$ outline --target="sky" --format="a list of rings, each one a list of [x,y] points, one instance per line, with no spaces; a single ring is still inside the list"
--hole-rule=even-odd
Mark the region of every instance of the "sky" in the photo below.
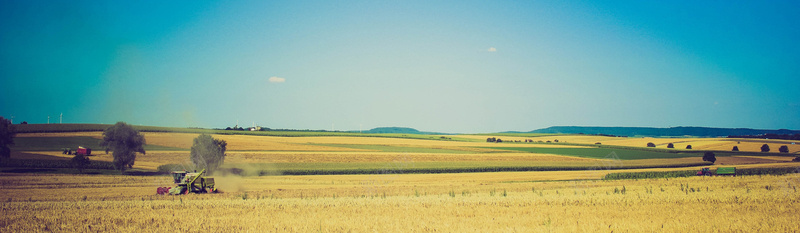
[[[275,129],[355,130],[394,126],[449,133],[482,133],[531,130],[553,126],[615,126],[660,127],[691,126],[800,130],[800,1],[218,1],[0,1],[0,117],[33,123],[56,123],[63,113],[62,123],[114,123],[120,121],[138,125],[217,128],[258,125]]]

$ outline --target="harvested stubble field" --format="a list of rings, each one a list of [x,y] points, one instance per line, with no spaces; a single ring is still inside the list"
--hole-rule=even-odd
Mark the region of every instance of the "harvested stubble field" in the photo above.
[[[547,231],[570,232],[605,231],[657,231],[661,232],[736,231],[784,232],[800,230],[794,223],[799,206],[798,174],[779,176],[699,177],[647,180],[603,181],[545,181],[551,177],[569,177],[571,172],[554,172],[536,181],[537,173],[504,177],[500,173],[478,174],[439,174],[360,176],[358,180],[351,176],[276,177],[242,178],[243,191],[218,194],[178,196],[160,196],[152,194],[152,186],[160,181],[154,177],[96,176],[0,176],[7,193],[0,194],[4,216],[0,222],[0,232],[41,231],[170,231],[179,230],[203,232],[237,231],[320,232],[363,231],[397,232],[416,231]]]

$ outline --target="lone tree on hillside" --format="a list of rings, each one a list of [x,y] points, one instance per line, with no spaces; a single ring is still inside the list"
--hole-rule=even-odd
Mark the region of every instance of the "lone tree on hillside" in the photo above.
[[[788,146],[784,145],[783,145],[779,148],[779,152],[784,153],[789,153],[789,151]]]
[[[214,172],[219,166],[223,164],[226,154],[225,154],[227,143],[226,141],[219,139],[215,139],[209,135],[205,134],[202,134],[195,138],[191,150],[190,158],[197,168],[204,169],[210,174]]]
[[[113,157],[113,164],[116,169],[122,171],[133,166],[136,158],[136,151],[145,155],[145,151],[143,147],[145,144],[145,138],[135,129],[124,122],[117,122],[116,124],[108,128],[103,132],[104,138],[100,145],[101,146],[106,148],[106,153],[111,150]]]
[[[770,150],[769,146],[767,144],[763,144],[761,148],[761,152],[769,152]]]
[[[739,151],[739,150],[738,146],[733,146],[732,151]]]
[[[692,146],[691,145],[687,145],[686,148],[687,149],[692,149]]]
[[[705,152],[703,157],[703,161],[706,161],[714,163],[716,160],[715,153],[711,152],[712,151],[709,151]]]
[[[656,145],[654,143],[650,142],[648,142],[647,145],[647,147],[656,147]]]
[[[9,145],[14,145],[14,141],[13,139],[15,135],[14,127],[10,120],[4,118],[4,117],[0,116],[0,158],[10,158],[10,151]]]
[[[667,148],[674,148],[674,144],[673,143],[669,143],[667,146]]]

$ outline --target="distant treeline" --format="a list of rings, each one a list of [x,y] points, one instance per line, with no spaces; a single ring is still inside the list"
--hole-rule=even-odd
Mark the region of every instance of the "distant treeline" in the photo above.
[[[747,138],[766,139],[773,139],[794,140],[800,140],[800,134],[764,134],[760,135],[731,135],[727,137],[730,138]]]
[[[769,134],[782,135],[789,135],[800,134],[800,131],[796,130],[781,129],[777,130],[750,129],[746,128],[720,128],[698,127],[681,127],[661,128],[639,127],[594,127],[572,126],[555,126],[552,127],[530,131],[530,133],[542,133],[551,134],[555,133],[570,134],[582,134],[627,136],[630,137],[640,136],[663,137],[678,137],[685,136],[708,137],[726,137],[730,135],[765,135]]]

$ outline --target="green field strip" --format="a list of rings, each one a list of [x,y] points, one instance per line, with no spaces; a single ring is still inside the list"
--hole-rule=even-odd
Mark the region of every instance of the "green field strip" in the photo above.
[[[93,149],[92,154],[101,153],[105,153],[104,149],[100,147],[101,139],[84,136],[76,136],[74,137],[20,137],[14,138],[15,145],[11,146],[11,149],[17,151],[61,151],[65,148],[68,148],[74,151],[80,146],[91,148]],[[148,145],[150,144],[144,146],[145,151],[151,150],[156,151],[186,151],[187,149],[154,145]]]
[[[681,158],[688,157],[699,157],[703,154],[699,152],[685,152],[673,153],[653,151],[620,149],[604,148],[550,148],[528,147],[487,147],[493,149],[528,152],[531,153],[550,154],[572,156],[590,158],[606,158],[626,160],[647,159]]]

